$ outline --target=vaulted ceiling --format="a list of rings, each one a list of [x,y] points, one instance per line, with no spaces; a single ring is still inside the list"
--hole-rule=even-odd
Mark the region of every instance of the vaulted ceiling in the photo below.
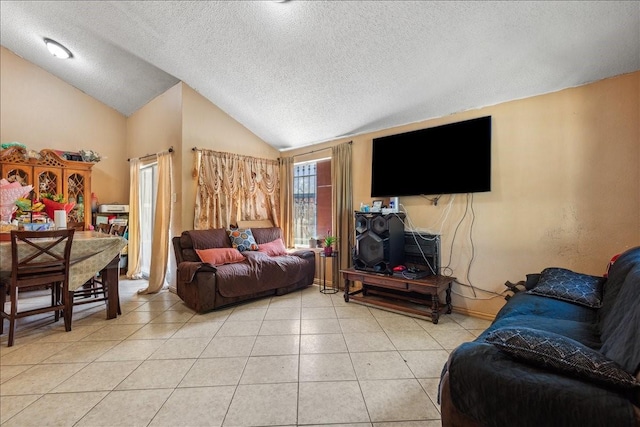
[[[127,116],[182,80],[272,146],[284,150],[414,122],[576,86],[640,69],[640,1],[303,1],[0,1],[1,45]],[[71,60],[56,59],[46,51],[42,37],[54,38],[74,52]]]

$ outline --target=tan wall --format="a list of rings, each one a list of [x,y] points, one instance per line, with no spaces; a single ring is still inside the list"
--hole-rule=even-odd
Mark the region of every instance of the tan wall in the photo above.
[[[4,47],[0,47],[0,141],[4,143],[9,142],[19,142],[36,151],[47,148],[70,151],[77,151],[81,149],[95,150],[104,158],[92,168],[92,191],[96,193],[101,203],[120,199],[123,194],[128,194],[128,185],[129,179],[126,158],[125,132],[126,128],[126,117],[13,53]]]
[[[451,239],[465,209],[467,196],[443,197],[437,207],[420,197],[401,197],[400,202],[415,227],[422,230],[443,231],[442,265],[449,264],[461,283],[477,287],[476,296],[465,286],[455,286],[454,305],[470,311],[492,315],[504,304],[503,299],[481,291],[502,292],[505,280],[517,281],[548,266],[561,266],[592,274],[601,274],[608,260],[613,254],[640,243],[640,71],[584,86],[331,142],[311,147],[316,150],[353,139],[354,207],[369,200],[371,140],[376,137],[488,115],[493,117],[493,191],[473,195],[475,220],[472,237],[469,218],[464,221],[453,244]],[[50,148],[66,150],[94,149],[106,158],[93,167],[92,189],[103,203],[127,201],[129,176],[127,158],[144,156],[174,147],[174,170],[178,208],[174,217],[174,234],[192,227],[196,184],[191,177],[195,147],[275,159],[281,155],[232,118],[181,82],[146,105],[129,119],[4,48],[0,48],[0,138],[2,142],[18,141],[35,150]],[[310,151],[308,147],[282,153],[287,156]],[[451,210],[444,225],[438,222],[451,204]],[[472,264],[470,236],[473,240],[474,259]]]
[[[203,97],[187,85],[183,85],[183,100],[182,155],[182,169],[181,174],[183,195],[182,200],[182,230],[193,229],[195,193],[197,183],[193,177],[195,154],[191,148],[207,149],[276,160],[280,152],[267,144],[218,107]]]
[[[601,276],[611,255],[640,244],[640,71],[587,85],[391,129],[327,143],[313,148],[317,149],[353,139],[354,207],[362,201],[370,202],[371,144],[372,138],[488,115],[492,115],[492,192],[473,195],[474,222],[472,233],[469,213],[463,221],[453,245],[452,240],[455,229],[463,217],[467,202],[467,195],[443,196],[436,207],[423,197],[400,197],[401,206],[417,229],[437,232],[442,229],[442,265],[449,265],[459,282],[476,287],[475,295],[468,287],[455,285],[453,303],[458,308],[491,316],[505,303],[490,292],[503,292],[505,280],[515,282],[548,266],[558,266]],[[288,156],[309,150],[301,149],[284,153]],[[453,173],[465,173],[455,169],[455,159],[451,159]],[[439,225],[445,215],[447,221]]]

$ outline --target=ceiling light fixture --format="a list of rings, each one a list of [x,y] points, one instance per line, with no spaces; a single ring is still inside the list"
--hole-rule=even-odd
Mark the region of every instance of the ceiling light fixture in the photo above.
[[[72,52],[64,46],[54,40],[48,38],[44,38],[44,41],[50,53],[57,58],[66,59],[73,57]]]

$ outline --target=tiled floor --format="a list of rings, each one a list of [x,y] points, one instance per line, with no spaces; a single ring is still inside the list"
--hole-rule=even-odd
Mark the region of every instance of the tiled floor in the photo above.
[[[102,303],[75,306],[72,332],[64,332],[63,322],[52,323],[52,315],[21,320],[13,347],[7,347],[7,322],[0,343],[0,426],[267,426],[341,424],[368,426],[440,426],[440,413],[436,400],[439,375],[451,349],[476,337],[490,322],[454,314],[441,316],[439,324],[344,301],[341,293],[325,296],[315,286],[284,296],[270,298],[202,315],[195,314],[174,294],[166,291],[153,295],[137,295],[137,290],[147,286],[143,281],[120,280],[122,316],[107,322]]]

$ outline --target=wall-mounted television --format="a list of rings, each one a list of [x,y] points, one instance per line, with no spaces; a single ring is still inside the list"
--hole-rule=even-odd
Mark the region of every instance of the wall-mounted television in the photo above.
[[[372,158],[371,197],[386,197],[486,192],[491,191],[491,115],[469,120],[372,139]]]

